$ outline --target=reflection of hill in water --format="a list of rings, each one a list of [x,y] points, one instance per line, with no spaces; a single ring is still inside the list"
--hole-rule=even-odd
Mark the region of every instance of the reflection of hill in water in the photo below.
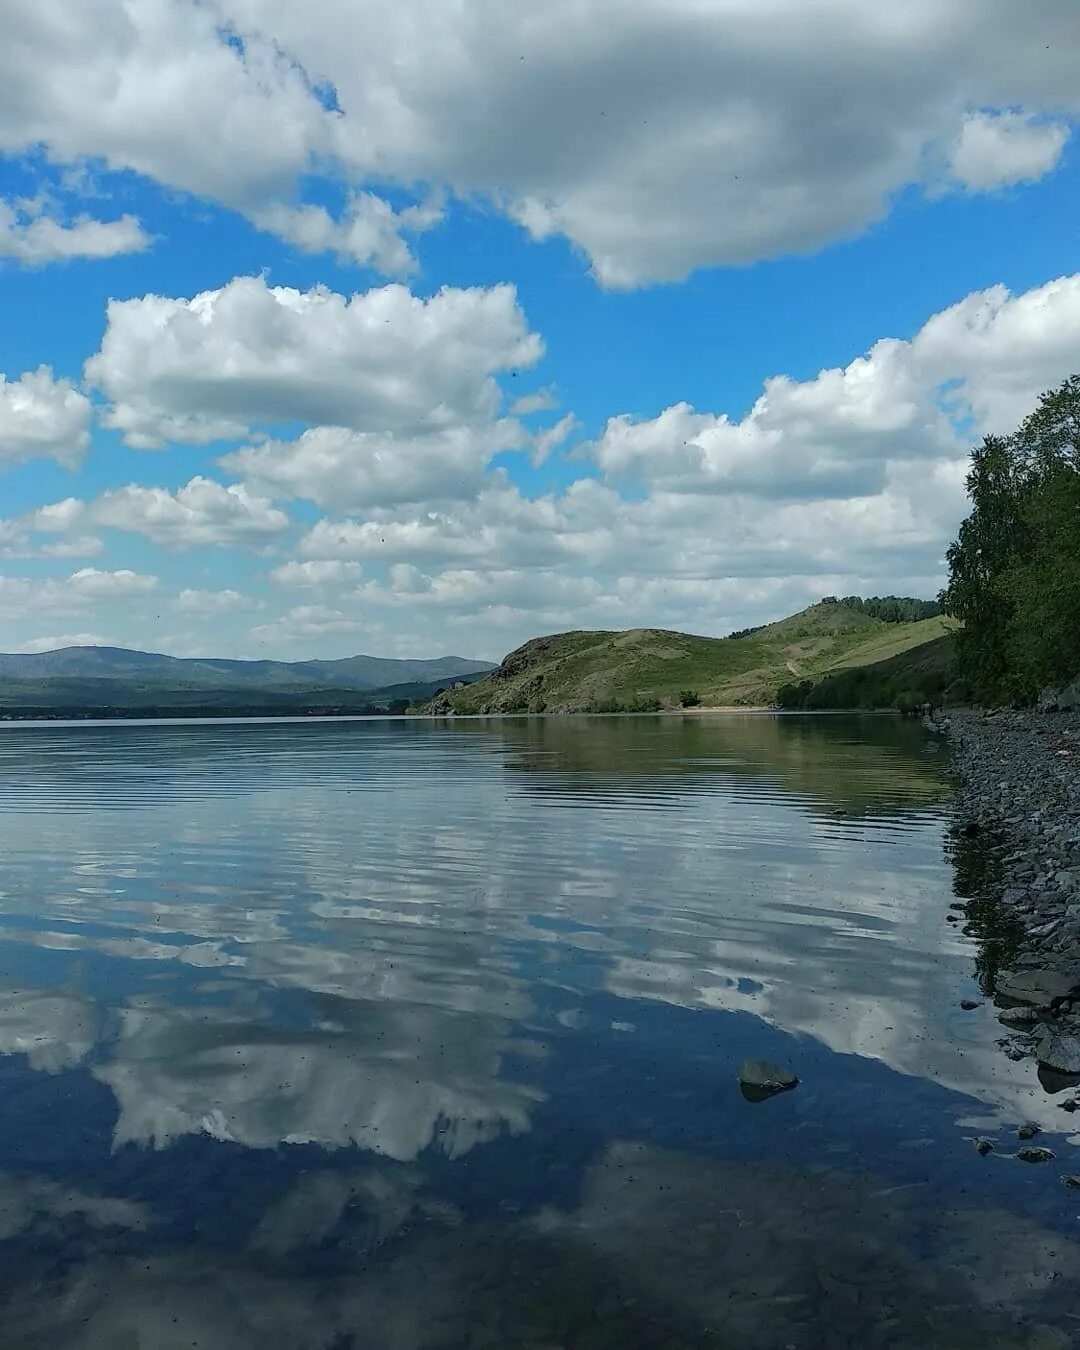
[[[452,724],[453,735],[485,739],[495,735],[511,754],[507,764],[512,771],[535,776],[529,790],[590,793],[639,792],[650,784],[659,792],[694,792],[720,777],[763,780],[818,806],[862,813],[919,808],[940,802],[949,794],[938,746],[920,727],[890,716],[789,716],[740,714],[709,716],[551,718],[468,720]]]
[[[662,798],[712,788],[719,780],[736,778],[774,785],[820,807],[862,813],[919,808],[939,801],[947,794],[936,744],[918,727],[887,716],[694,715],[690,716],[471,719],[434,723],[426,719],[241,723],[135,724],[68,727],[0,727],[0,811],[129,808],[191,799],[230,798],[312,784],[331,790],[371,791],[400,785],[403,769],[451,785],[460,774],[501,767],[528,780],[528,790],[543,794],[639,796],[645,788]]]

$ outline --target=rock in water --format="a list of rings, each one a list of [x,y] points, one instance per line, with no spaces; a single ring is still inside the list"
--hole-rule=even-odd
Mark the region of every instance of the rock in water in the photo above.
[[[1048,1026],[1041,1026],[1036,1035],[1036,1044],[1037,1056],[1040,1063],[1063,1074],[1069,1075],[1080,1074],[1080,1034],[1066,1030],[1058,1030]]]
[[[798,1082],[798,1078],[789,1070],[783,1068],[770,1061],[760,1060],[746,1060],[739,1067],[738,1078],[744,1097],[752,1101],[759,1101],[776,1093],[794,1088]]]
[[[1030,1163],[1039,1163],[1051,1160],[1056,1156],[1050,1149],[1039,1146],[1025,1146],[1017,1151],[1016,1156],[1019,1160]]]
[[[1062,1182],[1067,1188],[1074,1189],[1080,1189],[1080,1176],[1073,1174],[1066,1174],[1061,1177]]]
[[[1022,1140],[1029,1140],[1035,1138],[1040,1132],[1040,1126],[1032,1122],[1021,1124],[1017,1131],[1017,1137]]]
[[[1036,970],[1003,972],[999,975],[996,986],[999,995],[1016,1003],[1044,1006],[1067,997],[1080,984],[1080,972],[1074,968],[1065,970]]]
[[[965,1011],[969,1011],[974,1010],[982,1006],[979,1002],[969,999],[965,999],[960,1002],[960,1008]]]
[[[994,1150],[994,1143],[990,1138],[980,1137],[974,1140],[974,1147],[977,1153],[981,1156],[986,1156]]]

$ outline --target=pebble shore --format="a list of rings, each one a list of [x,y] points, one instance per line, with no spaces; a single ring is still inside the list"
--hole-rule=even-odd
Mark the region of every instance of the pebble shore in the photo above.
[[[1048,1086],[1067,1087],[1069,1075],[1080,1085],[1080,712],[964,711],[950,713],[935,725],[948,737],[959,782],[956,803],[956,833],[985,853],[994,870],[996,900],[1014,932],[1007,968],[994,971],[992,993],[1005,1034],[1002,1045],[1011,1058],[1034,1057]]]

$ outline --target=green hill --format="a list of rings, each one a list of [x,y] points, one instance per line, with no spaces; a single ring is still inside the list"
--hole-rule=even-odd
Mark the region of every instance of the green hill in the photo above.
[[[949,631],[949,621],[941,616],[910,623],[889,623],[839,603],[823,602],[790,617],[739,636],[717,639],[651,628],[616,632],[570,632],[534,639],[509,655],[496,670],[468,687],[448,690],[426,706],[432,713],[581,712],[652,710],[696,701],[702,706],[750,706],[775,703],[780,685],[817,680],[832,671],[877,663],[939,639]]]

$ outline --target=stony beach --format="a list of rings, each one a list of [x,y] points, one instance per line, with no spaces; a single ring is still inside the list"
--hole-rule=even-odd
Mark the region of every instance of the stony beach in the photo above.
[[[1045,1085],[1055,1091],[1070,1086],[1069,1075],[1080,1085],[1080,711],[954,711],[936,724],[948,737],[959,781],[956,803],[957,838],[984,853],[993,882],[994,900],[1010,932],[1006,965],[993,970],[991,990],[1003,1028],[1003,1048],[1012,1058],[1034,1057]]]

